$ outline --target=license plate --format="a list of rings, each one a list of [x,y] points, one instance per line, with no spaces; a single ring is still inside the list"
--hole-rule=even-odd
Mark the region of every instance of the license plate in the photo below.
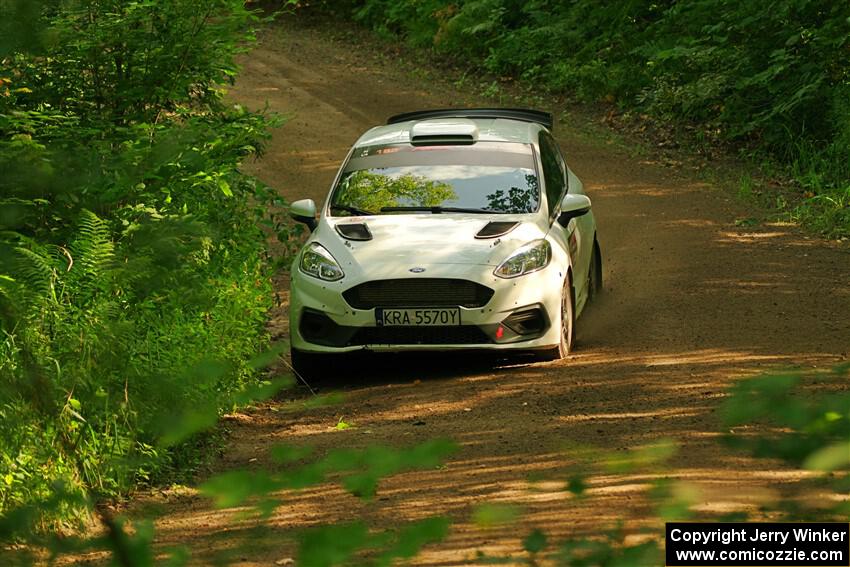
[[[449,326],[460,325],[460,308],[427,308],[397,309],[377,308],[375,312],[377,326]]]

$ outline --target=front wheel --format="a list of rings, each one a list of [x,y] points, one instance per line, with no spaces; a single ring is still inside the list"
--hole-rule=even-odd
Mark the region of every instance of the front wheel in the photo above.
[[[557,346],[542,353],[540,357],[543,360],[559,360],[564,358],[574,350],[575,346],[575,306],[573,289],[571,276],[568,276],[563,287],[561,301],[560,326],[561,330],[560,337],[560,342]]]

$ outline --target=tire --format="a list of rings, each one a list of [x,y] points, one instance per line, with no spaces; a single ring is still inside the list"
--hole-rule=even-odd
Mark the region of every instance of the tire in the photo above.
[[[588,274],[588,303],[594,302],[602,292],[603,288],[602,271],[602,260],[600,248],[597,240],[594,238],[593,246]]]
[[[572,276],[569,274],[564,284],[562,292],[560,324],[561,326],[561,339],[559,345],[555,347],[540,353],[539,358],[546,361],[561,360],[570,354],[575,349],[575,303],[572,282]]]
[[[295,380],[305,382],[311,386],[319,384],[326,375],[329,368],[326,359],[326,355],[305,352],[294,349],[290,349],[292,368],[297,375]]]

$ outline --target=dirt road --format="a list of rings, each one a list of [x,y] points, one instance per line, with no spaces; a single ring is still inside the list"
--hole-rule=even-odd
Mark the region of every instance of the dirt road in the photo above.
[[[846,246],[827,243],[782,226],[737,227],[735,220],[750,215],[724,191],[631,156],[622,148],[576,134],[568,123],[557,123],[555,132],[574,170],[583,179],[595,206],[605,261],[605,303],[579,321],[579,350],[566,362],[500,367],[483,363],[461,364],[457,358],[389,357],[372,369],[340,369],[346,401],[332,408],[286,411],[276,403],[230,420],[233,440],[218,468],[264,466],[268,448],[275,443],[315,446],[318,454],[337,446],[360,447],[375,443],[402,446],[445,435],[459,442],[460,449],[441,470],[405,473],[384,481],[374,502],[360,502],[336,486],[324,486],[291,496],[264,529],[237,517],[237,511],[215,511],[200,497],[171,498],[157,527],[163,544],[187,543],[200,563],[226,557],[251,565],[272,565],[294,553],[287,536],[296,528],[333,520],[363,518],[378,529],[431,514],[448,514],[455,521],[449,539],[426,549],[417,563],[448,566],[470,560],[478,552],[518,551],[523,530],[481,530],[469,520],[474,505],[484,502],[513,502],[523,506],[522,527],[541,526],[554,536],[611,525],[621,516],[633,530],[646,515],[646,502],[639,496],[650,476],[609,474],[595,477],[588,498],[577,500],[562,490],[576,460],[564,448],[570,444],[592,445],[615,451],[671,437],[682,444],[669,472],[701,490],[697,510],[712,512],[756,509],[760,500],[798,477],[778,464],[754,462],[719,447],[716,408],[726,386],[735,379],[781,365],[825,366],[847,358],[850,345],[850,255]],[[321,203],[342,157],[359,134],[394,113],[421,108],[485,103],[476,97],[393,68],[392,58],[375,58],[369,45],[353,45],[314,30],[269,31],[249,58],[233,96],[246,105],[294,115],[274,136],[263,160],[249,167],[290,200],[308,196]],[[355,426],[342,432],[334,428],[340,417]],[[281,318],[274,329],[286,331]]]

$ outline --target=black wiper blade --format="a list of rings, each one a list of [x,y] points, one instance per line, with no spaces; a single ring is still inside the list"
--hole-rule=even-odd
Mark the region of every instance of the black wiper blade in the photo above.
[[[452,207],[432,206],[395,206],[391,207],[383,207],[379,210],[382,212],[403,212],[407,211],[418,212],[430,212],[434,214],[449,212],[480,214],[497,214],[499,211],[477,208]]]
[[[347,205],[336,204],[332,204],[330,208],[333,210],[339,210],[344,211],[358,215],[370,216],[376,213],[355,207]]]

